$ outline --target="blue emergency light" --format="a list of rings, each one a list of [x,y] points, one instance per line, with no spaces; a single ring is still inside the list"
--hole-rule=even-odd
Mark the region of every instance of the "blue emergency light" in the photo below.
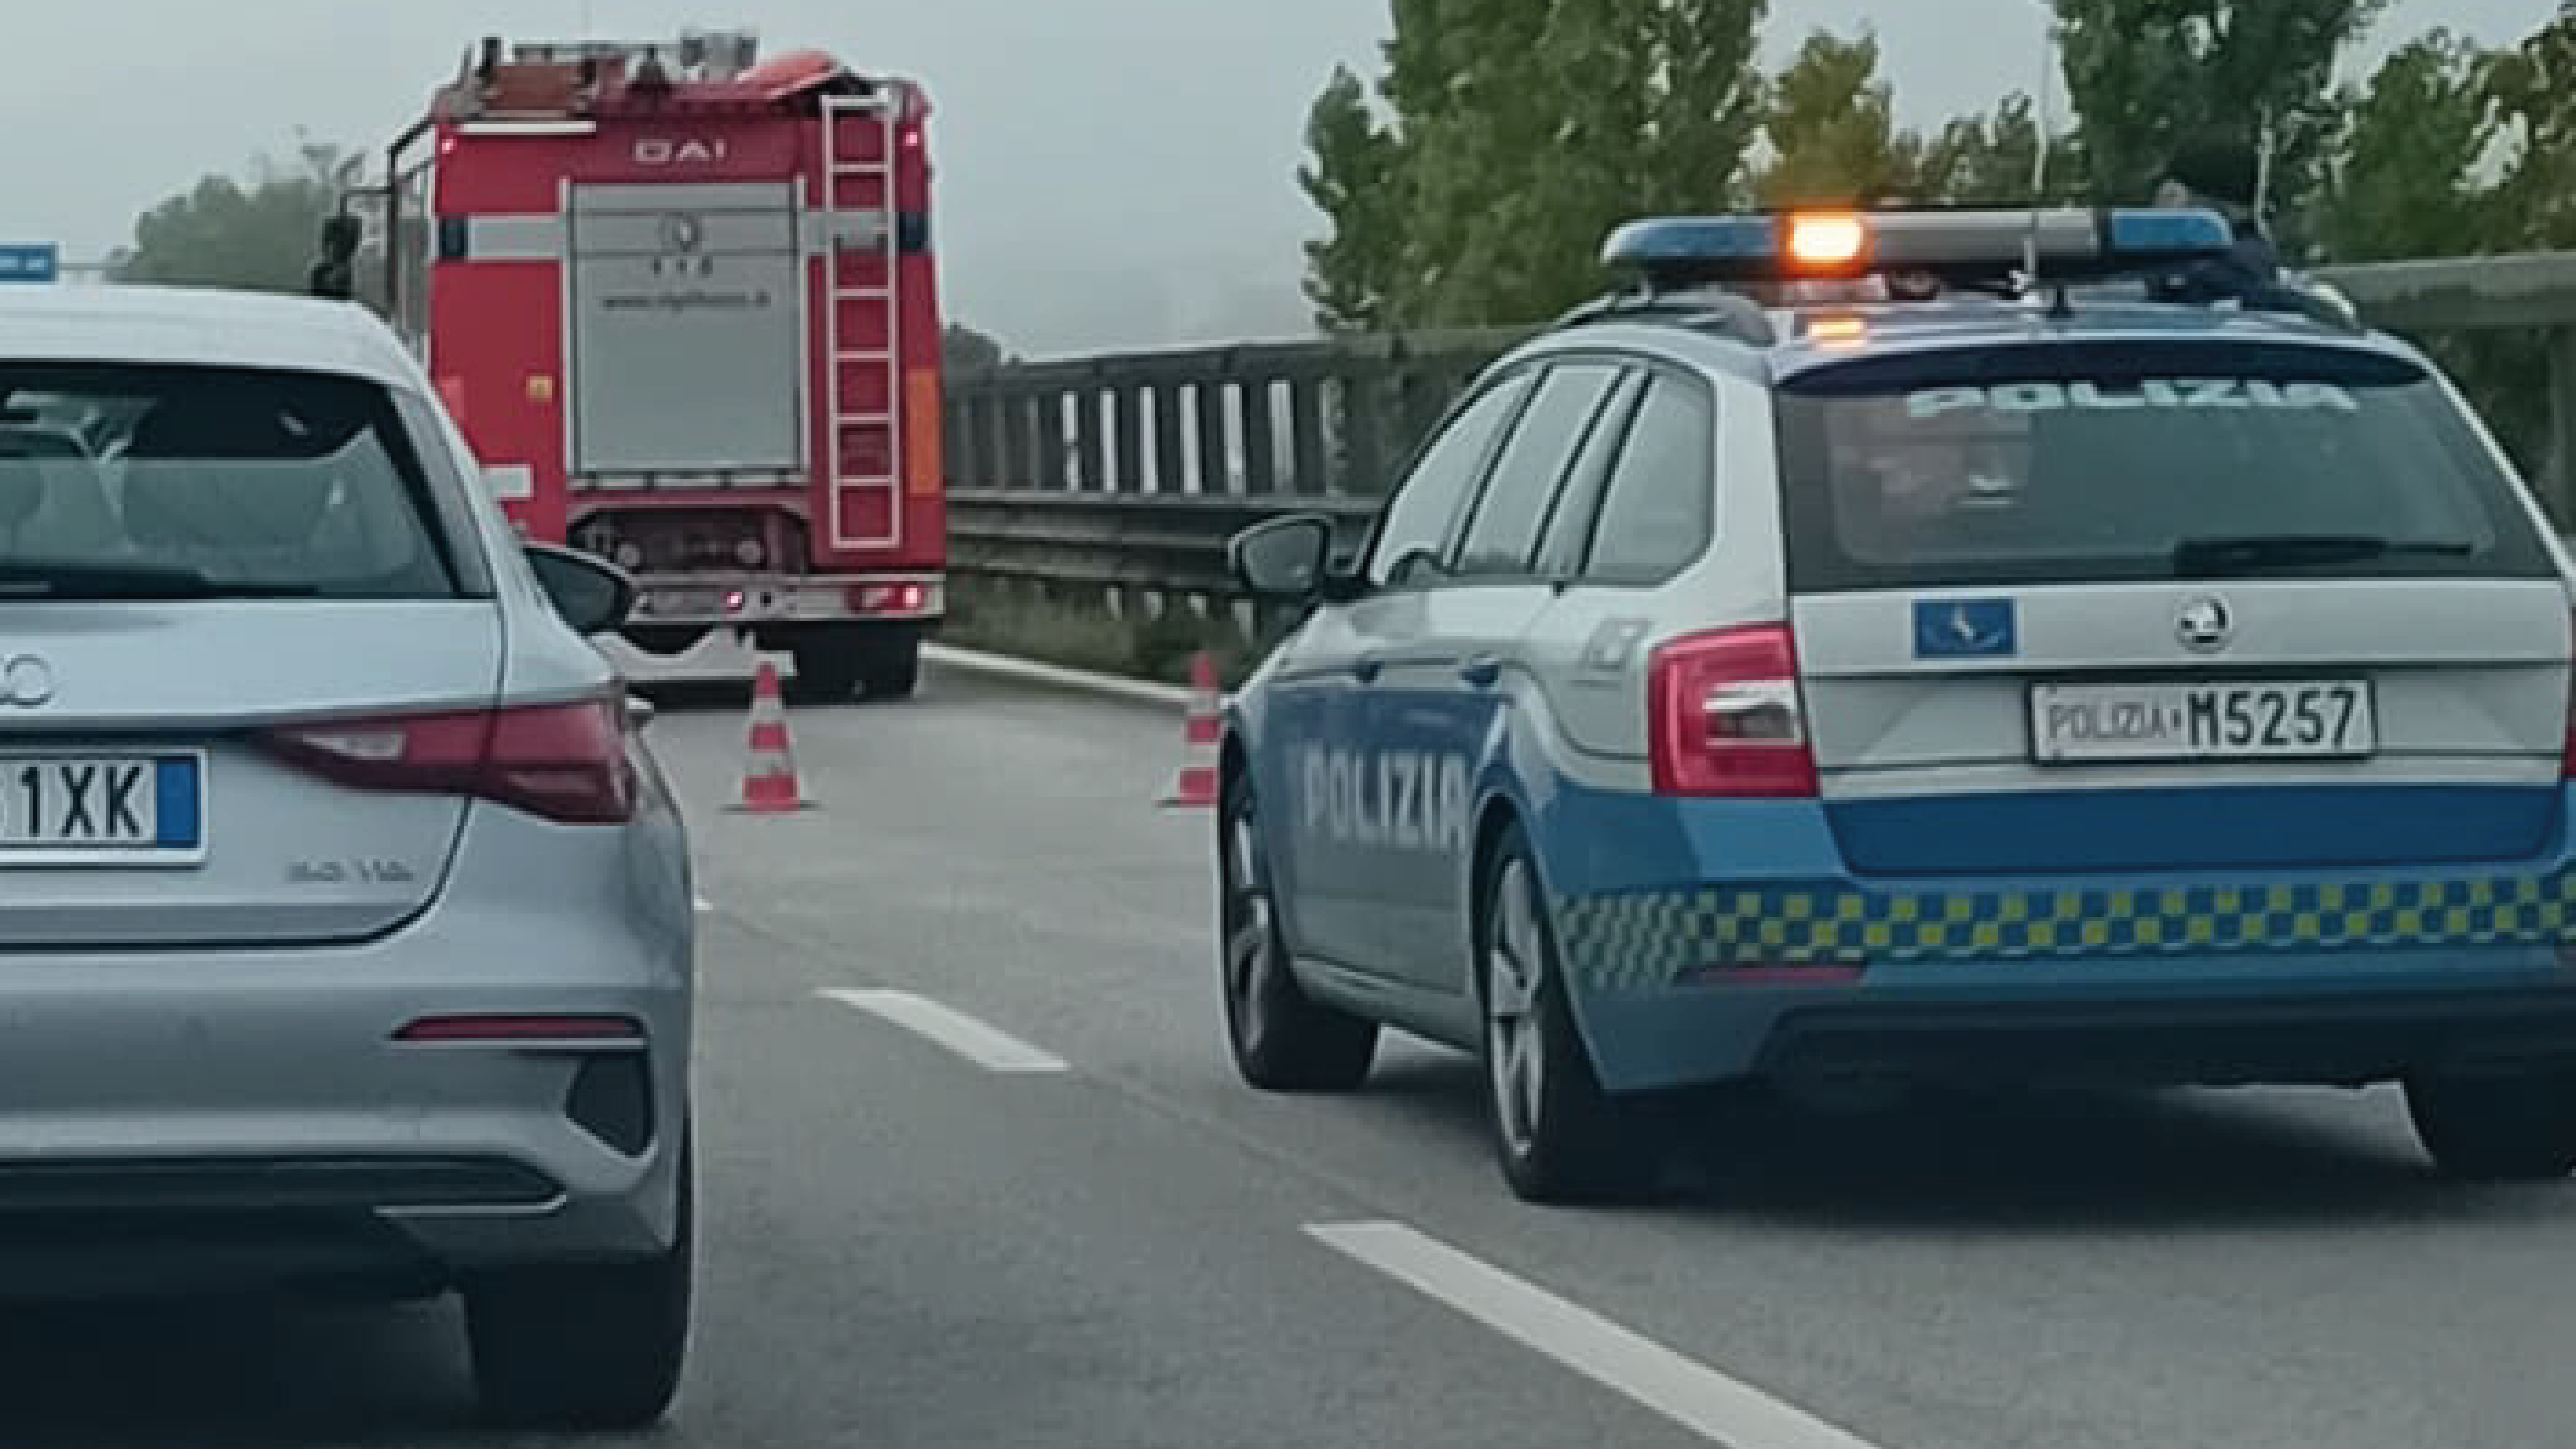
[[[1652,290],[1851,279],[1875,275],[1918,274],[1955,286],[1987,286],[2004,282],[2036,259],[2040,280],[2059,283],[2132,276],[2228,255],[2235,242],[2232,226],[2218,213],[2196,209],[2008,210],[1805,212],[1648,218],[1628,223],[1612,232],[1601,253],[1605,266],[1640,273]]]

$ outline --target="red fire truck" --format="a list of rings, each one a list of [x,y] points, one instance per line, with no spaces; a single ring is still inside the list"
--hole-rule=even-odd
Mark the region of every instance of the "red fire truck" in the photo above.
[[[422,120],[392,145],[384,190],[384,307],[415,345],[483,465],[487,483],[528,537],[577,545],[629,568],[644,590],[626,641],[665,661],[721,641],[792,654],[799,691],[811,697],[903,697],[915,687],[921,637],[945,606],[940,323],[930,237],[926,94],[910,80],[864,74],[813,50],[759,61],[749,35],[690,33],[671,45],[481,43]]]

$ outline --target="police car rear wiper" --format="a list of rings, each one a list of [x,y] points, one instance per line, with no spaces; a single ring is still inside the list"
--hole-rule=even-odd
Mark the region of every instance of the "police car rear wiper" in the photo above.
[[[15,599],[161,601],[237,598],[297,598],[314,596],[319,591],[311,585],[216,579],[198,570],[174,567],[21,559],[0,561],[0,601]]]
[[[2399,557],[2465,557],[2476,551],[2473,543],[2446,541],[2401,541],[2370,535],[2278,534],[2185,539],[2176,545],[2171,556],[2177,575],[2193,576],[2275,568],[2315,567]]]

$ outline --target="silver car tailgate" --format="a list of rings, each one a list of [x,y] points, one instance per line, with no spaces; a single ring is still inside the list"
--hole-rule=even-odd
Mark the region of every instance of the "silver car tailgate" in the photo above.
[[[286,724],[349,723],[431,713],[481,714],[493,705],[502,649],[501,611],[491,599],[114,601],[0,604],[7,699],[0,707],[0,947],[316,944],[368,937],[399,924],[432,901],[447,870],[466,804],[462,794],[356,790],[292,763],[266,742],[266,732]]]

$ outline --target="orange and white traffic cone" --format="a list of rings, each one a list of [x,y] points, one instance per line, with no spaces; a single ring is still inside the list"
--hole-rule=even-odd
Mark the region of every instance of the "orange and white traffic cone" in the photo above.
[[[1184,723],[1184,761],[1168,794],[1159,802],[1164,808],[1209,809],[1218,805],[1220,768],[1219,753],[1222,730],[1222,698],[1213,657],[1203,650],[1192,658],[1191,691]]]
[[[734,809],[751,814],[786,814],[809,808],[810,803],[803,797],[784,710],[783,693],[776,664],[763,659],[756,674],[748,730],[748,758],[740,798]]]

